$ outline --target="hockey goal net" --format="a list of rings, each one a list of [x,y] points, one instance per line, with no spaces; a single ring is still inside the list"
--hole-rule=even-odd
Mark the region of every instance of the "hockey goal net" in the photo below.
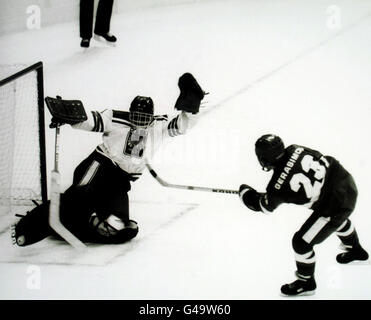
[[[11,215],[22,207],[33,205],[33,201],[40,203],[47,200],[46,162],[45,145],[43,76],[43,68],[42,61],[28,67],[17,65],[0,65],[0,106],[1,110],[0,123],[0,145],[1,149],[0,156],[0,233],[9,226],[8,221],[14,215]]]

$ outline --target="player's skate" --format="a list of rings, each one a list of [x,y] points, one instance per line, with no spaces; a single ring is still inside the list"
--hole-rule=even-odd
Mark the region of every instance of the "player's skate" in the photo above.
[[[100,42],[111,45],[111,46],[115,46],[116,44],[117,38],[113,35],[109,33],[104,34],[96,33],[94,35],[94,39]]]
[[[281,287],[281,292],[283,295],[290,296],[296,296],[313,295],[315,292],[316,287],[316,283],[314,277],[310,277],[306,278],[307,277],[302,276],[296,272],[297,280],[289,284],[286,284]]]
[[[369,256],[367,252],[359,245],[358,245],[351,248],[345,247],[344,247],[347,251],[337,255],[336,259],[338,263],[343,264],[347,264],[354,261],[364,261],[368,260]]]

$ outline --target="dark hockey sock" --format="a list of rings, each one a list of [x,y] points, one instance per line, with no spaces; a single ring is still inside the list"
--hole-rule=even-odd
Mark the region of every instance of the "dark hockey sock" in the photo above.
[[[295,255],[297,270],[297,274],[303,277],[304,278],[309,278],[314,276],[315,268],[315,254],[313,250],[304,254],[300,254],[296,253]]]
[[[348,219],[337,229],[336,233],[343,245],[348,249],[356,248],[360,246],[359,239],[356,231],[351,221]]]

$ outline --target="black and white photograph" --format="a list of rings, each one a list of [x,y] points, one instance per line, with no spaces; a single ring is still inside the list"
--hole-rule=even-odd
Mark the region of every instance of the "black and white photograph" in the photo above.
[[[171,318],[177,315],[204,317],[231,315],[234,307],[228,301],[268,301],[371,300],[371,215],[369,205],[371,173],[371,0],[14,0],[0,3],[0,300],[105,300],[138,301],[133,314]],[[165,301],[185,302],[175,306]]]

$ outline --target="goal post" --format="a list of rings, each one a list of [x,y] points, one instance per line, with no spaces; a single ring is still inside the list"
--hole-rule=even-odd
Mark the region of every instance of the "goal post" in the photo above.
[[[13,206],[31,205],[32,201],[41,202],[47,201],[47,186],[45,132],[44,103],[43,70],[42,61],[20,70],[20,65],[0,65],[0,78],[6,75],[4,79],[0,80],[0,145],[1,149],[0,156],[0,205],[8,207],[8,211]]]

